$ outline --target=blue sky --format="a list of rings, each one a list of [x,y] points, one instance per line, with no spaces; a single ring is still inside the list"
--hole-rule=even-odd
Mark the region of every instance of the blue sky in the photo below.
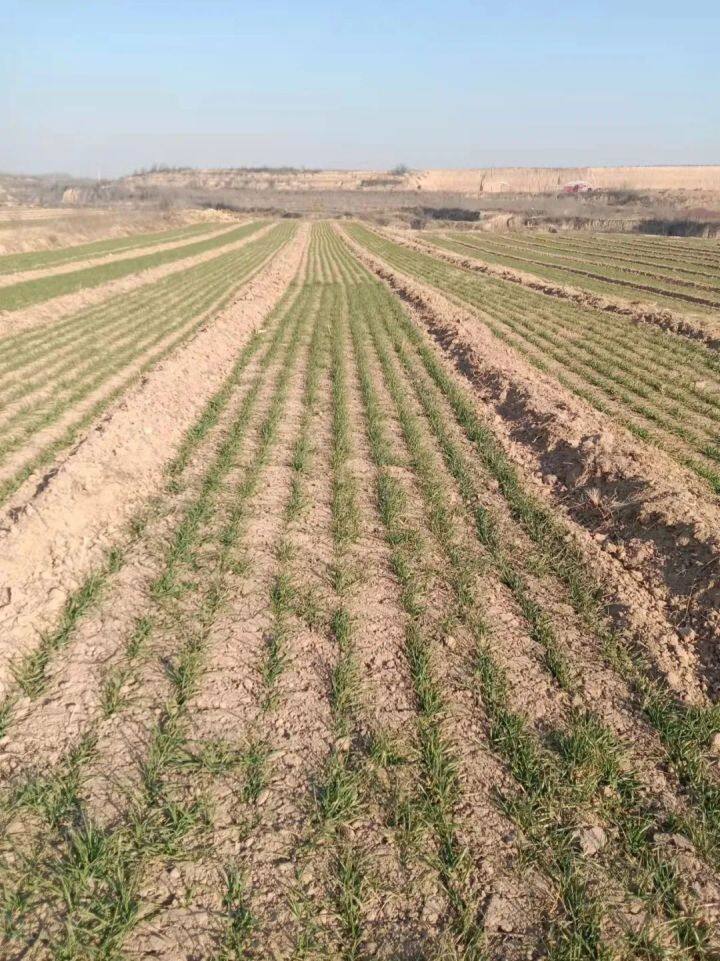
[[[705,2],[491,2],[465,0],[330,2],[240,2],[236,0],[0,0],[0,170],[112,176],[155,163],[207,166],[278,165],[384,168],[403,162],[417,168],[516,165],[626,164],[720,162],[720,2]]]

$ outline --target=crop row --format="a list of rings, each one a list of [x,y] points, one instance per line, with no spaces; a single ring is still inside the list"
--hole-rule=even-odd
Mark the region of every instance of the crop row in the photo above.
[[[637,297],[636,291],[648,294],[654,301],[683,309],[717,308],[720,303],[720,282],[716,276],[693,277],[683,276],[641,265],[636,260],[629,266],[618,265],[581,252],[574,256],[556,251],[541,250],[515,235],[476,235],[452,233],[447,236],[430,236],[433,242],[452,251],[476,256],[489,262],[525,270],[551,281],[577,285],[595,292],[617,294],[626,291],[628,296]]]
[[[3,499],[29,475],[74,440],[75,436],[145,371],[198,329],[211,309],[217,309],[293,234],[292,226],[280,225],[258,240],[142,287],[128,295],[119,295],[56,323],[24,331],[0,341],[0,393],[2,437],[0,444],[0,462],[4,475],[0,489]],[[34,440],[34,454],[25,458],[23,451]]]
[[[566,687],[572,670],[563,660],[568,654],[561,654],[553,636],[552,621],[534,598],[528,596],[528,588],[519,572],[524,565],[516,554],[509,563],[502,558],[503,549],[495,540],[498,536],[497,529],[485,510],[477,506],[482,494],[478,489],[473,490],[470,483],[471,472],[462,462],[462,456],[449,440],[447,425],[443,429],[441,409],[433,405],[433,387],[416,362],[411,364],[412,349],[404,362],[408,365],[405,391],[412,384],[418,403],[423,406],[436,434],[436,439],[443,444],[446,463],[467,500],[468,506],[475,514],[475,526],[472,522],[472,513],[466,522],[460,521],[460,530],[474,526],[482,543],[490,546],[493,554],[497,557],[498,573],[513,592],[527,620],[530,633],[547,649],[547,667],[555,677],[560,687]],[[525,788],[537,794],[538,809],[532,803],[524,812],[523,817],[527,818],[526,825],[542,823],[546,815],[543,810],[546,804],[554,807],[558,802],[557,794],[548,796],[548,783],[543,780],[547,776],[551,782],[558,778],[558,785],[568,774],[557,760],[544,759],[538,745],[534,747],[525,722],[517,715],[508,710],[502,673],[493,661],[488,643],[493,632],[472,607],[467,612],[468,626],[476,636],[479,678],[486,697],[486,708],[498,713],[496,719],[490,718],[491,723],[499,725],[497,746],[504,751],[517,750],[517,760],[510,759],[516,774],[530,777],[533,766],[532,777],[537,779],[534,787],[527,781]],[[606,756],[602,762],[617,770],[619,747],[608,730],[581,711],[568,732],[558,742],[570,744],[585,742],[584,750]],[[427,486],[428,520],[431,529],[442,531],[442,527],[450,523],[452,501],[448,501],[444,511],[442,507],[443,485],[438,479],[437,467],[425,461],[427,456],[418,452],[418,469],[427,472],[422,486]],[[494,451],[478,426],[474,426],[473,433],[483,439],[492,457],[491,463],[497,476],[503,477],[511,504],[514,499],[522,509],[525,521],[530,523],[529,530],[538,537],[543,522],[536,528],[531,516],[529,499],[518,495],[512,473],[503,462],[496,447]],[[636,787],[628,780],[621,790],[629,793],[614,816],[627,819],[621,830],[628,832],[628,837],[642,824],[646,824],[651,813],[641,800]],[[656,859],[656,854],[649,849],[644,854],[636,849],[634,853],[643,855],[642,883],[648,886],[645,893],[647,897],[663,899],[664,895],[662,877],[668,873]],[[576,883],[567,876],[573,855],[570,849],[560,847],[556,852],[546,851],[544,856],[557,857],[558,861],[549,865],[553,872],[557,869],[562,891],[567,884],[568,894],[577,895]],[[418,342],[415,331],[395,305],[394,315],[385,320],[386,334],[401,350],[403,326],[410,337],[410,344]],[[467,563],[454,545],[449,525],[447,531],[448,561],[457,567],[459,601],[463,596],[463,585],[468,583]],[[700,825],[711,824],[716,814],[718,799],[717,790],[711,807],[705,814],[704,807],[706,785],[712,784],[712,776],[707,772],[700,776],[698,798],[702,811]],[[406,441],[412,446],[421,442],[418,424],[408,410],[404,414],[401,407],[399,414],[401,421],[407,423]],[[577,590],[579,586],[576,579],[574,583],[576,605],[581,612],[584,605],[592,605],[592,595],[585,590]],[[668,710],[666,717],[659,723],[665,731],[663,737],[670,735],[674,726],[671,719],[672,711]],[[689,740],[693,739],[694,716],[688,716],[685,722],[680,721]],[[447,374],[443,377],[435,362],[430,361],[430,372],[438,377],[437,384],[447,384]],[[715,711],[710,711],[706,719],[709,726],[705,731],[714,729],[720,720]],[[372,318],[382,318],[384,313],[378,302],[369,308],[368,315]],[[592,930],[591,915],[575,918],[587,932]],[[678,897],[672,910],[679,917],[683,916],[682,898]],[[710,841],[713,861],[717,859],[717,837]],[[457,404],[456,414],[468,417],[468,410]],[[431,352],[423,347],[424,359],[431,359]],[[551,844],[550,837],[546,836],[539,842],[544,845]],[[585,771],[583,776],[592,780],[591,771]],[[680,879],[676,872],[674,884],[679,885]],[[386,376],[390,377],[389,359],[385,361],[388,365]],[[590,764],[590,758],[588,754],[582,764]],[[677,755],[682,764],[683,751],[679,751]],[[455,401],[460,401],[462,394],[456,394]],[[675,752],[675,747],[668,742],[669,749]],[[594,763],[600,763],[600,757],[596,755]],[[466,592],[464,604],[470,603]],[[626,679],[631,680],[633,676],[629,672]],[[657,693],[658,704],[663,698]],[[595,741],[591,749],[588,740]],[[633,825],[633,819],[637,819],[637,825]],[[472,428],[471,420],[466,426]],[[557,564],[557,553],[553,561]],[[517,743],[513,749],[513,738]],[[521,813],[525,805],[520,805]],[[593,908],[588,903],[586,909]]]
[[[117,237],[61,248],[4,255],[0,257],[0,275],[52,267],[60,265],[123,252],[137,248],[150,247],[159,244],[177,242],[219,229],[224,224],[217,222],[205,222],[168,230]]]
[[[677,247],[645,246],[642,241],[634,242],[626,235],[602,237],[573,232],[553,235],[529,232],[519,237],[529,248],[555,253],[584,257],[588,262],[603,261],[625,265],[648,267],[680,276],[717,279],[720,272],[720,251],[715,243],[714,249],[698,245],[687,251]]]
[[[94,287],[149,269],[173,263],[227,246],[250,235],[262,226],[261,221],[243,225],[217,236],[172,248],[118,260],[69,272],[54,274],[35,279],[22,281],[0,288],[0,310],[13,311],[46,301],[51,298]]]
[[[397,957],[410,948],[425,955],[475,959],[543,950],[551,959],[711,958],[714,945],[693,881],[718,869],[717,798],[702,753],[720,718],[690,713],[667,693],[633,649],[607,627],[597,586],[559,522],[527,493],[468,394],[392,295],[358,263],[336,232],[315,225],[306,271],[250,345],[179,451],[164,499],[180,499],[171,529],[161,538],[157,573],[135,602],[138,619],[109,660],[101,706],[53,770],[28,757],[4,797],[5,934],[18,952],[31,943],[40,957],[115,957],[143,949],[143,932],[159,931],[168,942],[197,937],[201,957],[280,956]],[[127,558],[120,557],[99,589],[84,592],[38,672],[21,666],[31,704],[7,714],[8,744],[29,708],[61,719],[51,699],[62,698],[64,671],[92,609],[112,603],[112,583]],[[399,677],[374,673],[360,652],[387,653],[388,631],[371,628],[366,601],[390,579],[385,624],[397,625],[411,705],[395,738],[372,721],[376,703],[397,701]],[[617,676],[639,731],[656,731],[655,755],[642,756],[643,737],[626,744],[614,734],[603,698],[592,704],[584,697],[586,672],[599,669]],[[511,933],[485,928],[487,894],[512,878],[525,911]],[[537,721],[512,686],[518,674],[504,664],[521,656],[546,689],[554,709]],[[129,784],[115,785],[106,759],[121,769],[126,737],[139,720],[143,730]],[[665,839],[675,831],[707,864],[680,870]],[[188,886],[170,907],[156,879],[188,870]],[[607,844],[591,854],[577,840],[587,824],[603,825]],[[112,817],[105,822],[90,801],[99,779],[109,783]],[[570,618],[585,637],[583,649],[568,645],[561,628]],[[666,764],[676,775],[669,798],[657,787]],[[491,597],[504,597],[506,619],[496,620],[486,605]],[[417,901],[420,889],[441,905],[429,917]],[[509,849],[497,824],[515,824]],[[509,640],[506,625],[514,618],[522,629]],[[546,597],[562,596],[564,609],[553,609]],[[236,661],[217,660],[236,648]]]
[[[181,807],[177,797],[177,763],[193,692],[192,679],[200,673],[196,646],[194,659],[171,675],[183,679],[183,703],[172,708],[172,744],[167,746],[169,719],[164,719],[162,752],[155,734],[143,776],[144,791],[128,814],[130,826],[103,832],[83,809],[83,786],[98,745],[98,731],[88,730],[57,772],[34,779],[15,797],[19,812],[39,818],[46,842],[22,865],[21,878],[8,888],[5,918],[16,942],[36,935],[54,951],[71,956],[92,950],[113,957],[136,926],[142,924],[137,899],[140,878],[155,858],[176,859],[201,818],[196,806]],[[352,653],[352,619],[347,606],[358,577],[347,555],[358,535],[354,480],[348,464],[351,442],[342,324],[344,306],[339,283],[314,285],[312,270],[298,298],[284,303],[271,351],[284,353],[279,374],[287,381],[291,366],[286,340],[291,326],[296,351],[298,325],[314,324],[307,370],[304,409],[293,454],[293,477],[283,521],[286,526],[302,511],[307,473],[313,457],[309,415],[316,401],[323,356],[324,324],[333,317],[332,430],[332,520],[336,598],[325,627],[340,651],[330,690],[338,734],[352,733],[360,706],[357,672]],[[319,776],[311,824],[318,845],[330,844],[333,879],[327,894],[338,915],[337,935],[344,956],[357,957],[365,936],[362,899],[372,887],[363,871],[374,872],[352,840],[356,823],[377,789],[371,777],[375,765],[397,767],[400,761],[375,731],[370,755],[363,764],[354,747],[333,752]],[[279,566],[267,601],[272,620],[260,666],[258,733],[238,732],[244,751],[209,743],[187,745],[194,762],[183,765],[195,781],[206,765],[217,772],[230,767],[238,785],[235,808],[238,836],[256,824],[259,796],[273,781],[272,716],[282,704],[281,676],[288,668],[298,590],[290,577],[291,545],[280,531]],[[213,460],[202,488],[204,508],[191,502],[167,552],[165,572],[155,581],[154,595],[167,602],[186,581],[186,564],[193,563],[192,596],[182,589],[186,615],[173,626],[177,637],[183,637],[180,625],[205,610],[196,599],[204,591],[208,565],[214,554],[211,540],[223,526],[209,509],[242,481],[230,473],[219,488]],[[216,932],[223,956],[243,956],[268,921],[255,915],[254,904],[257,892],[246,878],[247,868],[236,857],[218,875],[218,915],[226,914],[226,928]],[[300,951],[321,940],[322,905],[295,902],[295,911],[301,913],[296,945]],[[143,616],[142,648],[146,650],[164,610]],[[43,912],[47,904],[68,917],[61,932]],[[317,258],[324,278],[334,273],[333,259],[323,249]],[[237,556],[226,567],[226,578],[237,568],[247,578],[253,570]],[[260,421],[257,435],[268,447],[277,437]],[[127,648],[136,662],[140,645],[135,631],[128,638]],[[246,398],[259,389],[268,367],[262,364]],[[112,717],[123,701],[115,695],[105,702]],[[363,729],[350,739],[359,747],[366,743]],[[214,508],[222,517],[229,508]],[[108,678],[107,690],[118,689]],[[341,268],[357,272],[356,264]]]
[[[660,260],[665,263],[702,266],[709,265],[711,269],[720,266],[720,256],[717,240],[713,239],[688,238],[684,239],[622,234],[604,235],[569,234],[550,238],[555,242],[572,246],[576,243],[600,251],[621,252],[628,255]],[[538,234],[536,240],[543,242],[546,238]]]
[[[566,258],[571,262],[581,260],[587,265],[600,264],[613,265],[641,273],[648,267],[651,275],[665,275],[691,283],[697,280],[716,287],[720,272],[720,253],[717,264],[702,259],[696,262],[685,258],[675,250],[664,255],[660,252],[649,252],[637,247],[626,247],[620,237],[606,239],[573,232],[566,234],[547,234],[528,231],[522,233],[502,234],[454,233],[455,237],[475,241],[491,240],[506,243],[522,252],[537,253]],[[697,252],[703,258],[711,258],[711,254],[701,250]]]
[[[311,276],[300,292],[291,289],[262,336],[269,343],[251,381],[238,390],[237,370],[231,387],[218,394],[201,421],[211,429],[226,408],[237,404],[233,395],[244,392],[236,420],[227,422],[218,456],[209,459],[205,477],[199,479],[199,500],[189,502],[165,555],[165,569],[155,580],[149,600],[156,610],[143,616],[142,646],[134,631],[127,638],[128,662],[117,684],[112,674],[107,681],[107,718],[98,717],[52,777],[38,776],[15,797],[20,810],[39,817],[50,834],[49,844],[36,851],[7,899],[9,927],[15,938],[26,938],[37,924],[41,939],[69,955],[94,950],[113,955],[134,928],[144,921],[137,909],[138,881],[156,856],[177,857],[179,845],[200,819],[196,807],[180,808],[177,793],[178,758],[182,756],[195,680],[201,676],[200,647],[208,644],[219,610],[208,611],[202,598],[224,596],[212,570],[239,589],[242,577],[252,574],[238,547],[242,507],[234,491],[241,490],[244,505],[255,495],[261,471],[276,445],[295,358],[306,350],[308,327],[313,327],[306,378],[305,408],[293,454],[294,478],[285,514],[286,526],[303,504],[302,479],[307,470],[312,410],[327,314],[338,294],[329,286],[319,289]],[[191,625],[194,616],[202,623],[203,642],[197,640],[190,651],[169,652],[178,689],[154,735],[136,807],[131,805],[126,823],[105,835],[83,810],[82,787],[97,750],[99,725],[106,724],[124,707],[130,676],[138,667],[140,647],[146,652],[157,632],[183,637],[182,625]],[[188,744],[188,760],[179,770],[190,770],[192,782],[210,768],[217,773],[229,768],[239,784],[236,813],[255,808],[262,788],[271,775],[266,732],[261,724],[262,742],[248,731],[244,750],[223,749],[218,742]],[[291,547],[281,542],[277,549],[280,565],[267,600],[272,619],[260,665],[262,720],[269,724],[283,694],[275,689],[288,662],[288,619],[293,617],[293,588],[286,569]],[[227,930],[216,932],[224,953],[236,952],[253,926],[251,913],[245,903],[243,878],[238,865],[227,865],[219,877],[218,916],[226,912]],[[58,931],[42,912],[48,903],[69,915],[65,931]],[[173,470],[173,488],[183,477],[191,452],[186,444]],[[347,665],[334,682],[338,699],[350,680]],[[346,619],[337,614],[331,619],[339,643]],[[330,811],[334,810],[332,776],[324,797]],[[346,483],[340,479],[336,503],[346,503]],[[96,857],[83,864],[90,841],[97,842]],[[188,444],[205,435],[208,428],[188,434]],[[266,401],[269,371],[277,385]],[[194,584],[188,596],[186,580],[191,570]],[[63,800],[47,806],[47,800],[60,794]],[[35,698],[45,684],[30,687]],[[79,820],[84,825],[81,837],[74,828]],[[226,561],[217,562],[216,543]],[[47,653],[57,657],[59,646]],[[70,642],[65,631],[63,648]],[[59,837],[60,857],[55,857]]]
[[[668,750],[678,763],[684,779],[696,786],[700,805],[713,796],[715,806],[720,798],[703,761],[703,747],[720,722],[720,713],[716,706],[704,710],[684,709],[667,689],[652,680],[653,670],[644,663],[644,657],[632,651],[603,624],[599,590],[592,575],[573,548],[563,541],[560,527],[553,518],[519,487],[517,478],[488,431],[472,410],[472,404],[437,362],[432,352],[406,318],[399,314],[402,325],[419,350],[430,376],[448,397],[454,413],[470,439],[475,442],[485,464],[499,483],[512,514],[547,558],[549,569],[554,569],[567,585],[573,605],[588,627],[596,633],[614,670],[619,671],[626,682],[632,685],[652,722],[659,730]],[[494,526],[480,508],[476,516],[476,526],[480,535],[492,543]],[[422,402],[431,386],[424,382],[416,365],[411,374]],[[563,670],[553,666],[554,652],[549,650],[548,665],[563,686]],[[476,495],[466,489],[465,496],[470,504]],[[445,452],[457,469],[457,455]],[[500,568],[506,572],[510,569],[504,562]],[[714,817],[703,818],[709,826]],[[526,605],[518,598],[522,608]]]
[[[11,894],[14,930],[25,939],[36,924],[53,951],[114,953],[139,921],[138,885],[150,858],[159,854],[171,857],[200,816],[197,805],[182,806],[172,783],[189,725],[187,708],[205,666],[204,657],[228,579],[232,582],[235,565],[241,570],[240,535],[245,505],[254,493],[275,442],[278,422],[287,397],[288,382],[307,320],[300,309],[308,303],[292,290],[279,306],[266,330],[251,340],[222,390],[214,397],[201,419],[204,428],[188,432],[181,456],[171,467],[168,495],[187,490],[177,509],[175,527],[160,541],[161,559],[154,579],[137,602],[139,615],[123,641],[123,653],[106,675],[102,709],[88,718],[79,741],[70,748],[50,775],[40,772],[11,797],[11,809],[30,814],[49,833],[48,842],[25,848],[32,852],[19,874]],[[154,697],[166,706],[156,724],[152,716],[142,720],[149,734],[133,798],[117,788],[117,803],[124,809],[124,819],[107,831],[96,825],[82,793],[114,718],[126,716],[149,665],[157,658],[168,659],[167,683],[150,682]],[[27,693],[34,699],[46,687],[48,667],[72,638],[66,637],[43,658],[43,673],[39,676],[30,657],[17,676],[33,679]],[[58,929],[43,912],[46,904],[67,915],[67,924]],[[199,455],[202,468],[197,476],[188,475],[188,467]],[[83,864],[88,844],[95,840],[95,855]]]
[[[362,227],[351,226],[351,235],[394,267],[433,286],[482,312],[483,321],[496,335],[517,350],[535,366],[555,376],[563,385],[624,425],[640,439],[653,443],[705,479],[715,492],[720,492],[720,448],[717,441],[720,422],[720,375],[716,358],[709,349],[634,323],[622,317],[581,308],[512,284],[468,271],[397,244]]]

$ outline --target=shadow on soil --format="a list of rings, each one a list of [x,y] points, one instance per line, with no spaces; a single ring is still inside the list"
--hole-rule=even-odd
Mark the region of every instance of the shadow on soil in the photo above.
[[[595,455],[594,437],[588,437],[590,454],[583,443],[575,447],[562,438],[563,430],[552,411],[538,409],[527,391],[495,368],[483,364],[476,351],[420,297],[406,288],[392,274],[381,272],[382,277],[405,303],[409,304],[446,356],[509,426],[511,439],[531,452],[540,473],[550,481],[550,491],[574,521],[590,532],[609,538],[616,546],[616,559],[631,575],[640,568],[645,583],[664,585],[675,603],[667,616],[668,624],[683,634],[693,629],[700,673],[713,697],[720,695],[720,643],[712,615],[720,608],[720,557],[715,546],[699,537],[692,519],[679,523],[670,520],[649,479],[621,474],[618,464],[615,471]],[[628,629],[630,609],[611,582],[606,584],[608,611],[617,629]],[[646,637],[637,638],[652,657]],[[656,500],[657,510],[649,506]]]

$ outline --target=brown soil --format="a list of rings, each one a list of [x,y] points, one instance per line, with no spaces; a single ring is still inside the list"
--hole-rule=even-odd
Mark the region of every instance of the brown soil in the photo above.
[[[293,241],[238,293],[232,305],[184,347],[148,375],[144,383],[124,398],[45,478],[31,478],[15,496],[4,514],[1,548],[8,560],[4,567],[2,591],[5,602],[0,612],[3,629],[1,677],[6,681],[9,662],[33,644],[41,630],[54,621],[68,591],[78,584],[98,562],[105,546],[117,537],[144,498],[158,487],[164,465],[185,430],[227,374],[240,347],[280,297],[297,269],[307,242],[307,229],[302,229]]]

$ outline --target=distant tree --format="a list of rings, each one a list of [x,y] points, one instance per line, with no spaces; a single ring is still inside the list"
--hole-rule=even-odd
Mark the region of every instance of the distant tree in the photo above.
[[[403,164],[398,164],[389,171],[390,174],[394,176],[404,176],[410,173],[410,169],[407,165]]]

